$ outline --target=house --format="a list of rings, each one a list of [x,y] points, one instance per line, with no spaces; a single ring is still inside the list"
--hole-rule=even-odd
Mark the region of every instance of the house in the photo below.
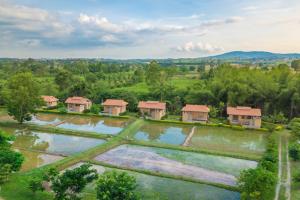
[[[182,121],[189,122],[207,122],[209,117],[208,114],[210,110],[206,105],[195,105],[187,104],[182,110]]]
[[[156,120],[160,120],[166,113],[166,103],[164,103],[156,101],[140,101],[138,105],[138,107],[142,115],[142,116],[146,116]]]
[[[90,109],[92,104],[92,103],[89,99],[82,97],[70,97],[64,102],[67,104],[67,108],[69,112],[82,112],[87,109]]]
[[[104,108],[104,113],[107,113],[111,115],[115,115],[117,116],[122,113],[126,112],[126,107],[128,104],[126,101],[117,99],[107,99],[106,101],[102,103],[102,104]]]
[[[229,119],[230,124],[235,124],[240,125],[244,127],[251,128],[260,128],[261,126],[261,109],[254,108],[248,107],[243,107],[239,106],[237,107],[227,107],[228,121]]]
[[[58,99],[56,97],[52,96],[41,96],[43,100],[45,103],[46,107],[53,107],[57,106],[58,102]]]

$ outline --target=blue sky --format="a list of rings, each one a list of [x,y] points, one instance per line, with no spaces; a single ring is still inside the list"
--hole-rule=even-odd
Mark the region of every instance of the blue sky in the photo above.
[[[169,0],[60,0],[0,0],[0,57],[28,57],[39,58],[43,57],[60,58],[70,57],[107,58],[159,58],[198,57],[217,54],[234,50],[260,50],[278,52],[300,52],[300,0],[294,0]]]

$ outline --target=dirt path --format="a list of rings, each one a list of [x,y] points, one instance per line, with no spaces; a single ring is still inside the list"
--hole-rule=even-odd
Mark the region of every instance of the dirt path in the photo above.
[[[183,146],[188,146],[193,135],[194,135],[195,129],[197,127],[194,126],[191,130],[191,131],[186,139],[183,144]]]
[[[290,200],[291,198],[291,176],[290,163],[288,149],[289,143],[287,138],[286,143],[286,150],[287,148],[286,153],[287,168],[287,172],[286,185],[285,183],[286,189],[285,194],[286,200]]]
[[[278,200],[279,199],[279,195],[281,186],[281,182],[282,170],[282,140],[281,136],[280,136],[278,148],[278,181],[276,187],[275,196],[274,200]]]

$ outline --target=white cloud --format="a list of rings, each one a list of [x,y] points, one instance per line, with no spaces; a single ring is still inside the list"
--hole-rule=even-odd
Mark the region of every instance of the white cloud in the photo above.
[[[96,26],[97,27],[104,31],[116,33],[123,31],[123,29],[121,25],[118,25],[110,22],[107,18],[103,17],[94,16],[90,16],[81,13],[78,19],[79,23],[86,25]]]
[[[258,9],[258,7],[256,6],[249,6],[242,8],[242,10],[247,11],[254,11]]]
[[[24,31],[33,32],[37,32],[45,36],[64,36],[70,34],[73,30],[72,25],[62,23],[55,15],[51,14],[47,11],[42,9],[37,8],[33,8],[19,5],[14,5],[10,4],[3,0],[0,6],[0,22],[4,23],[6,27],[10,27]]]
[[[204,43],[200,42],[196,43],[192,42],[188,42],[184,44],[184,45],[176,47],[176,50],[180,52],[198,52],[208,54],[216,53],[224,50],[224,48],[222,47],[212,45],[208,43]]]

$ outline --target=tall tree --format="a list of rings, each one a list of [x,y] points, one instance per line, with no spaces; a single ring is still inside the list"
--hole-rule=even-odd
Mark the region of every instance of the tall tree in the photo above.
[[[5,92],[5,97],[8,113],[8,114],[12,116],[20,123],[31,120],[31,114],[35,112],[35,110],[42,105],[42,100],[40,96],[40,88],[38,82],[34,78],[31,73],[20,73],[15,75],[8,81],[7,86]]]
[[[291,67],[296,71],[300,71],[300,60],[293,60],[291,64]]]

